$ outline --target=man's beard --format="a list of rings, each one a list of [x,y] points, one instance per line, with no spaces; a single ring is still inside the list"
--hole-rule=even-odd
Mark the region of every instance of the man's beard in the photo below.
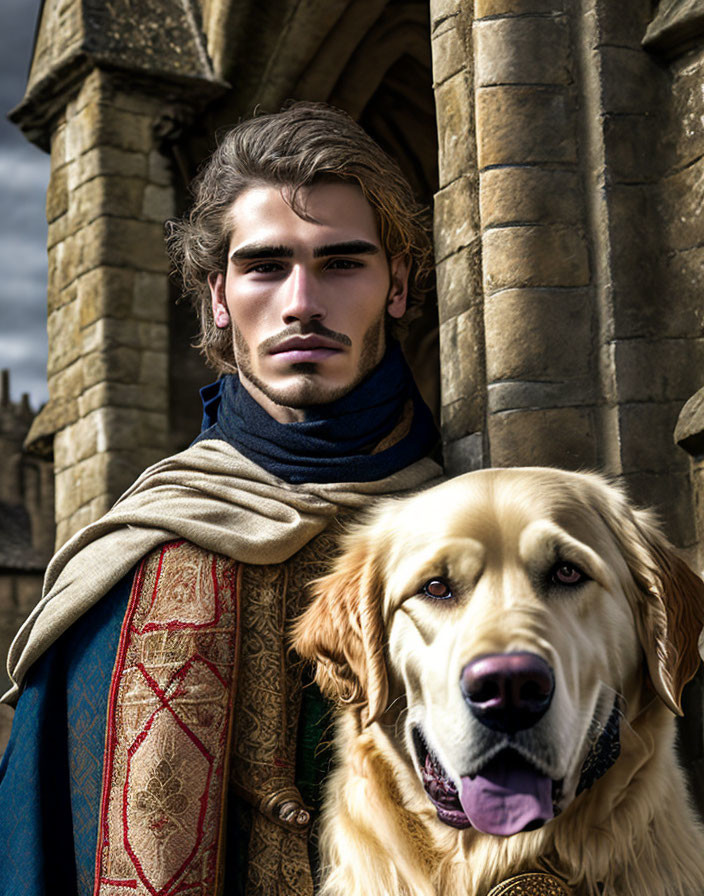
[[[291,365],[291,371],[297,375],[296,382],[289,386],[275,387],[264,381],[253,372],[250,348],[236,325],[233,325],[233,339],[237,366],[241,377],[245,377],[251,383],[266,397],[275,404],[294,409],[299,409],[333,402],[343,397],[354,389],[378,365],[380,347],[383,343],[386,324],[386,312],[384,308],[378,319],[369,326],[362,339],[362,348],[357,369],[353,378],[348,384],[337,386],[326,385],[324,374],[319,373],[319,362],[302,362]],[[314,325],[309,328],[302,326],[294,331],[300,335],[312,332],[322,334],[324,329],[318,325]],[[347,337],[343,337],[345,344],[349,344]]]

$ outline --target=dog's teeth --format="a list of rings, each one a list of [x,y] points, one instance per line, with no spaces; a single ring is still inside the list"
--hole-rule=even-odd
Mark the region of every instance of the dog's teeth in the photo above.
[[[453,782],[448,778],[446,773],[437,760],[428,753],[426,757],[422,773],[423,782],[426,789],[433,799],[441,801],[456,800],[457,796],[457,790]]]
[[[444,776],[444,771],[438,760],[429,752],[426,754],[425,765],[426,769],[434,774],[438,776]]]

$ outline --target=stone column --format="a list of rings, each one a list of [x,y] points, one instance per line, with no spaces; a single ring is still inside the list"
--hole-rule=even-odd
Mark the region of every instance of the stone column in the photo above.
[[[472,58],[466,51],[472,24],[471,12],[461,0],[431,0],[431,39],[439,150],[439,190],[435,198],[434,224],[440,334],[442,426],[446,469],[453,474],[486,465],[486,398],[481,247],[474,105],[474,76]]]
[[[476,86],[477,130],[488,392],[488,425],[491,463],[500,466],[518,464],[553,464],[575,468],[595,466],[599,462],[598,427],[595,412],[595,319],[584,194],[579,168],[580,157],[577,80],[568,17],[560,0],[476,0],[473,34]]]
[[[432,5],[434,70],[441,156],[441,188],[435,202],[439,303],[442,323],[443,421],[450,472],[481,465],[545,464],[606,470],[622,479],[637,502],[657,507],[676,543],[691,548],[695,538],[686,458],[674,449],[670,436],[681,404],[698,387],[702,361],[700,180],[702,133],[700,73],[704,51],[693,52],[693,31],[687,32],[687,61],[666,66],[642,46],[653,8],[647,0],[475,0],[473,5],[438,0]],[[481,445],[483,451],[458,452],[460,444]],[[479,323],[469,307],[482,310]]]
[[[46,425],[55,432],[54,449],[58,544],[105,511],[143,468],[168,452],[168,262],[164,249],[163,220],[173,213],[172,187],[165,159],[159,153],[153,128],[163,109],[158,97],[128,92],[98,68],[93,70],[60,116],[51,143],[51,177],[47,200],[49,267],[49,354],[48,369],[50,401],[46,415],[38,420],[29,439],[38,436]]]
[[[156,5],[136,0],[114,0],[109,4],[90,4],[85,0],[46,0],[42,6],[25,98],[10,115],[32,141],[51,152],[52,168],[47,200],[49,267],[48,314],[49,346],[49,401],[32,426],[27,442],[55,454],[57,545],[104,512],[146,466],[170,451],[168,376],[168,262],[164,250],[163,221],[174,212],[175,177],[161,152],[164,133],[181,126],[226,87],[214,74],[200,33],[197,12],[191,0],[164,0]]]

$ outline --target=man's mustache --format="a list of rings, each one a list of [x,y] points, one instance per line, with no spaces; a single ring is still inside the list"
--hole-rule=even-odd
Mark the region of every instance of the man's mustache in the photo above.
[[[297,321],[276,335],[267,338],[259,344],[257,351],[261,355],[267,354],[292,337],[314,335],[322,337],[348,347],[352,344],[350,339],[347,335],[331,330],[315,319],[305,324]]]

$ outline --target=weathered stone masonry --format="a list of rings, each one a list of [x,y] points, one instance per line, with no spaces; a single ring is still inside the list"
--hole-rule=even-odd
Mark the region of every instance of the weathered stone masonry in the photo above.
[[[164,160],[155,146],[153,127],[160,104],[111,85],[109,76],[96,69],[89,75],[61,115],[52,140],[52,183],[48,202],[50,287],[48,320],[50,352],[48,371],[54,414],[61,414],[54,442],[57,507],[57,542],[103,513],[131,481],[135,465],[150,463],[164,455],[168,447],[167,390],[168,265],[163,246],[163,220],[173,213],[172,189]]]
[[[13,115],[31,137],[51,150],[51,175],[47,201],[49,272],[48,315],[49,347],[48,376],[50,400],[30,431],[28,443],[52,442],[56,482],[56,544],[61,544],[79,528],[101,515],[144,467],[170,452],[169,410],[169,304],[168,262],[164,248],[164,220],[173,214],[176,178],[162,150],[163,136],[198,103],[221,88],[213,76],[192,17],[184,16],[184,6],[164,7],[158,15],[142,16],[138,5],[122,0],[108,6],[95,0],[44,3],[26,97]]]
[[[437,270],[440,353],[445,363],[441,363],[442,422],[446,464],[449,470],[456,472],[483,466],[486,454],[484,418],[486,410],[481,236],[479,218],[477,157],[474,106],[474,70],[468,44],[471,39],[471,16],[454,0],[431,3],[431,35],[433,55],[433,73],[439,136],[438,144],[439,190],[435,198],[434,228]]]
[[[327,100],[347,108],[398,158],[421,195],[434,193],[443,436],[447,466],[452,472],[492,464],[544,464],[605,469],[624,480],[637,501],[658,507],[674,540],[695,555],[704,529],[701,506],[693,501],[692,483],[704,490],[697,436],[704,426],[692,412],[680,421],[679,437],[695,459],[673,445],[672,434],[682,405],[701,387],[704,364],[702,299],[704,110],[701,90],[704,0],[430,0],[366,0],[238,2],[227,0],[161,0],[156,8],[135,0],[46,0],[28,90],[15,118],[32,139],[52,149],[52,179],[47,206],[50,223],[50,402],[29,437],[55,443],[58,542],[106,508],[147,462],[181,445],[191,422],[177,430],[173,407],[197,382],[170,304],[160,222],[174,209],[182,211],[183,186],[212,145],[212,134],[260,104],[275,109],[286,97]],[[164,153],[163,136],[170,128],[171,152]],[[433,122],[429,47],[437,126]]]
[[[600,0],[475,0],[475,4],[438,0],[431,7],[441,180],[436,202],[442,358],[457,350],[458,362],[443,364],[443,423],[447,460],[454,471],[480,465],[541,464],[603,469],[623,478],[636,500],[659,508],[674,540],[694,551],[697,542],[687,457],[672,444],[672,433],[682,404],[701,382],[703,363],[700,247],[703,237],[696,195],[701,195],[700,144],[703,129],[693,89],[699,51],[688,50],[687,63],[666,61],[641,45],[651,17],[651,4],[637,0],[616,4]]]

